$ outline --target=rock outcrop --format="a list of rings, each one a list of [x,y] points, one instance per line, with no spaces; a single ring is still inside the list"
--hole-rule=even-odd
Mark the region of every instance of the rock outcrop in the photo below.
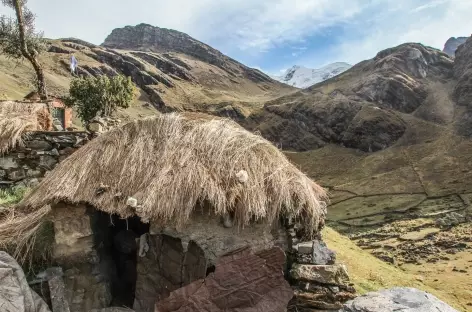
[[[454,57],[457,49],[461,44],[465,43],[465,41],[469,38],[467,37],[450,37],[446,42],[443,49],[443,52],[447,53],[449,56]]]
[[[432,311],[443,312],[458,312],[456,310],[429,293],[413,288],[394,287],[395,288],[369,293],[346,303],[342,311],[345,312],[375,312],[379,311],[388,312],[400,311],[409,312],[428,312]]]
[[[461,106],[464,110],[457,122],[457,130],[460,134],[468,137],[472,137],[472,37],[469,37],[467,41],[458,48],[456,52],[456,57],[454,61],[454,77],[457,81],[453,91],[453,96],[457,104]]]
[[[130,50],[136,50],[161,53],[172,52],[183,53],[199,60],[216,66],[226,71],[235,76],[243,76],[255,82],[267,82],[272,81],[270,77],[257,70],[249,68],[226,56],[219,51],[195,39],[184,33],[175,30],[156,27],[148,24],[139,24],[137,25],[114,29],[111,34],[107,37],[102,45],[107,48]]]
[[[237,250],[220,258],[216,265],[215,271],[204,278],[196,281],[174,291],[166,298],[157,302],[154,311],[163,312],[171,312],[238,311],[257,312],[261,311],[282,312],[286,311],[287,304],[293,295],[292,290],[282,274],[285,261],[284,252],[278,247],[254,253],[248,248]]]

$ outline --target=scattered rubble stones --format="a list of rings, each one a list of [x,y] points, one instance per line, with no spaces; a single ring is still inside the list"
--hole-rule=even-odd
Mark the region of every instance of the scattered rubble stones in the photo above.
[[[368,249],[371,254],[384,261],[398,265],[402,265],[402,263],[410,263],[419,264],[424,262],[431,263],[435,263],[441,260],[446,261],[451,260],[449,256],[468,249],[472,249],[472,228],[465,223],[461,222],[460,224],[445,227],[439,231],[433,232],[418,240],[408,240],[402,239],[402,235],[422,228],[416,228],[398,227],[392,230],[387,224],[374,231],[356,234],[351,236],[358,246],[364,249]],[[463,215],[463,213],[447,213],[455,217]],[[437,227],[432,223],[428,223],[423,227]],[[449,218],[446,214],[440,218]]]
[[[443,217],[436,220],[436,225],[440,226],[441,227],[449,227],[457,225],[466,222],[466,220],[465,216],[456,212],[452,212],[448,214],[447,214]]]

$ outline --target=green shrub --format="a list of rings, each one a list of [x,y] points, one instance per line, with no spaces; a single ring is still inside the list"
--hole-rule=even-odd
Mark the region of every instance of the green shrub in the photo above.
[[[86,124],[98,115],[103,117],[112,115],[118,108],[127,108],[132,100],[134,93],[134,86],[130,78],[120,75],[111,77],[104,76],[80,78],[73,79],[70,84],[69,97],[65,99],[66,105],[70,107],[76,107],[79,118]]]

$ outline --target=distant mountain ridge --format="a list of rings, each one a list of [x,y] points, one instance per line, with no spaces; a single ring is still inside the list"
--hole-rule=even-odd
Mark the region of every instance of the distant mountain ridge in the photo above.
[[[459,46],[467,41],[468,37],[450,37],[446,42],[443,49],[443,52],[447,53],[449,56],[453,57],[455,56],[455,52]]]
[[[145,24],[114,29],[100,46],[75,38],[48,40],[48,50],[40,56],[44,69],[49,93],[58,96],[67,95],[71,78],[69,66],[72,53],[78,61],[76,73],[83,77],[105,75],[112,76],[118,74],[129,76],[138,88],[139,95],[131,107],[122,113],[121,119],[130,119],[160,112],[183,111],[194,111],[211,113],[236,119],[243,118],[253,110],[262,107],[264,101],[295,91],[296,89],[273,79],[259,70],[246,66],[204,43],[184,33],[174,30],[157,27]],[[19,99],[31,90],[26,83],[29,69],[26,63],[15,67],[15,63],[0,54],[0,94],[5,93],[5,97]]]
[[[342,73],[353,66],[349,64],[344,62],[336,62],[325,66],[318,69],[314,69],[308,68],[302,66],[296,65],[290,68],[281,76],[272,76],[272,78],[279,81],[287,84],[294,87],[301,88],[307,88],[315,84],[331,78]]]
[[[143,23],[133,26],[128,26],[114,29],[106,38],[101,46],[105,48],[125,50],[135,50],[154,53],[181,53],[203,62],[216,66],[236,77],[242,77],[257,83],[262,82],[272,83],[270,77],[256,69],[250,68],[225,55],[216,49],[184,33],[171,29],[162,28]]]

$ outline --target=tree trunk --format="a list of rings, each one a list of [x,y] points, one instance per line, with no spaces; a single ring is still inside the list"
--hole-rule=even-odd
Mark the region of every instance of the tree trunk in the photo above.
[[[14,0],[14,4],[18,25],[19,29],[20,43],[20,48],[22,53],[25,58],[29,60],[33,67],[36,73],[37,77],[37,82],[38,92],[42,100],[47,100],[47,92],[45,83],[43,70],[35,55],[31,52],[28,49],[25,38],[25,30],[22,9],[21,5],[20,0]]]

